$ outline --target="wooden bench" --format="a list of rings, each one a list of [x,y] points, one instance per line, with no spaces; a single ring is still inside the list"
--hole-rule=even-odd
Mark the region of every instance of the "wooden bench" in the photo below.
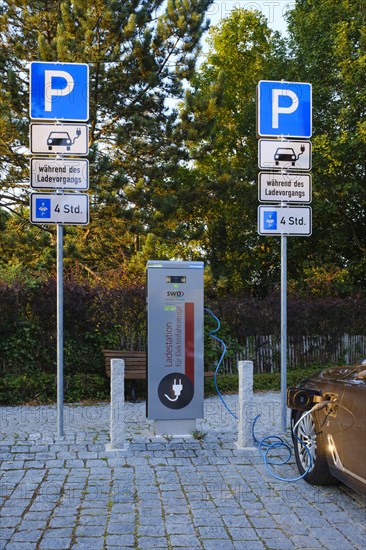
[[[125,380],[132,380],[131,396],[132,400],[136,401],[136,389],[135,380],[146,380],[147,376],[147,356],[146,352],[136,351],[107,350],[103,350],[103,353],[105,361],[105,368],[107,376],[110,378],[111,374],[111,359],[117,358],[118,359],[123,359],[125,363]],[[214,372],[212,371],[204,371],[204,377],[214,377]]]
[[[105,361],[105,368],[107,376],[111,377],[111,359],[123,359],[125,364],[125,380],[132,380],[131,397],[133,401],[136,401],[136,389],[135,380],[146,380],[147,376],[146,370],[147,366],[146,352],[113,350],[103,350],[103,353]]]

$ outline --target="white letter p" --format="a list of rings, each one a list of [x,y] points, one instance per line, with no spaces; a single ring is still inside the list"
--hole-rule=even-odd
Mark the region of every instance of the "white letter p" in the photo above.
[[[299,99],[297,95],[291,90],[272,89],[272,128],[279,128],[279,114],[289,114],[294,112],[298,107],[299,103]],[[287,96],[291,98],[292,102],[288,107],[279,107],[279,96]]]
[[[63,96],[67,95],[71,93],[74,87],[74,81],[72,77],[68,72],[59,70],[45,70],[45,111],[52,111],[52,96]],[[63,88],[52,88],[52,77],[56,77],[64,79],[66,82],[66,86]]]

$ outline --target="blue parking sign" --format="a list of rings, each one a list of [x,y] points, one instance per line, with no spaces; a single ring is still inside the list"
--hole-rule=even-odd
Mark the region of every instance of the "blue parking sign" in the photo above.
[[[258,85],[257,111],[258,115],[257,119],[258,123],[258,135],[262,137],[276,137],[280,136],[298,138],[310,138],[312,134],[312,86],[308,83],[277,81],[260,81]]]
[[[77,121],[87,121],[89,117],[89,68],[87,64],[73,63],[62,63],[32,62],[30,65],[30,118],[35,119]]]

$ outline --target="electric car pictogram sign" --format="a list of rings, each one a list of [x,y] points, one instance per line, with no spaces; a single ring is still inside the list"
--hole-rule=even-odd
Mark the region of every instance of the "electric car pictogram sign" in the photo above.
[[[88,155],[88,137],[89,129],[87,124],[52,124],[32,123],[30,126],[30,149],[32,153],[42,154],[84,155]]]
[[[312,134],[312,86],[308,83],[277,81],[260,81],[257,90],[257,107],[258,111],[257,116],[258,125],[257,132],[260,137],[275,137],[310,138]]]
[[[258,143],[258,164],[260,169],[281,169],[302,171],[303,170],[307,171],[311,169],[312,151],[310,141],[303,140],[293,141],[284,141],[260,139]]]
[[[41,62],[37,61],[30,64],[30,118],[35,119],[77,121],[87,121],[89,118],[89,68],[87,64],[73,63],[55,63]]]

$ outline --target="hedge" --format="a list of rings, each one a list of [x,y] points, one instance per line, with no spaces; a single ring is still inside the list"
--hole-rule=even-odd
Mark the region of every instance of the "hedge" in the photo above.
[[[85,373],[102,375],[104,367],[102,349],[109,348],[144,350],[146,338],[146,311],[145,288],[135,285],[121,288],[108,288],[64,282],[64,318],[65,374]],[[38,372],[54,373],[56,362],[56,281],[52,278],[46,282],[34,287],[17,284],[11,285],[0,284],[0,374]],[[360,297],[315,299],[288,296],[288,335],[366,334],[365,299]],[[280,294],[272,294],[261,301],[247,296],[237,297],[228,296],[212,299],[208,305],[220,319],[222,324],[221,333],[229,343],[229,353],[235,354],[246,336],[278,335],[280,331]],[[206,338],[205,358],[211,363],[217,356],[217,349],[210,339]],[[212,326],[212,321],[208,318],[206,324],[206,333]]]

